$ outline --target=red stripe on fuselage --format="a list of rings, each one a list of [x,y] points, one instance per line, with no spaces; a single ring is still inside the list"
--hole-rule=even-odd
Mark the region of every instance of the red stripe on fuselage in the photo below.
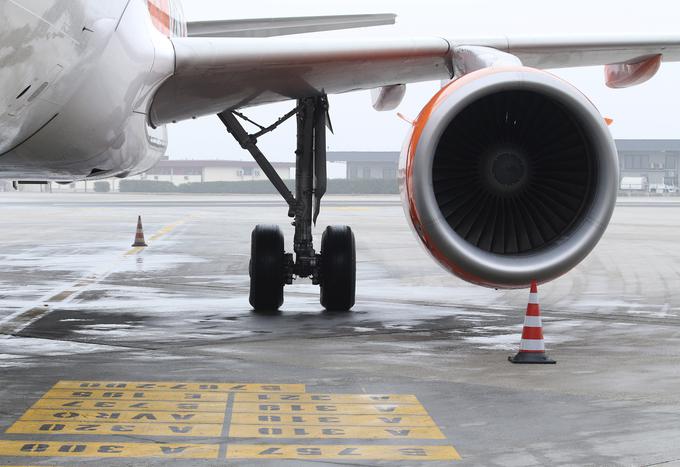
[[[169,4],[168,0],[148,0],[148,7],[155,27],[164,34],[171,35],[172,31],[171,24],[172,20],[169,11]],[[157,4],[159,1],[160,5]]]

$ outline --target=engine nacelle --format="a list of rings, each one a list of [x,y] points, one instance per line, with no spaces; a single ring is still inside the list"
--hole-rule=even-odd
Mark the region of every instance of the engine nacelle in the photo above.
[[[486,69],[469,74],[447,85],[429,102],[416,120],[402,155],[400,167],[401,189],[406,211],[417,234],[427,249],[442,266],[466,281],[493,288],[525,288],[534,280],[546,282],[565,274],[581,262],[597,244],[609,223],[616,201],[619,169],[617,151],[604,119],[590,101],[576,88],[551,74],[533,69],[520,67]]]

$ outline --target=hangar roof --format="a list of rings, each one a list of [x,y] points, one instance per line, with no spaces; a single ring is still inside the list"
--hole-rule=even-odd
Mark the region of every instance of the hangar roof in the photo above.
[[[644,140],[620,139],[622,140],[616,140],[616,146],[619,151],[644,152],[680,152],[680,140],[672,139]]]

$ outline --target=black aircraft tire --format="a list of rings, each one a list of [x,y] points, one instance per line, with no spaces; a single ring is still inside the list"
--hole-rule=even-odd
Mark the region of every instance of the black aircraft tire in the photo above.
[[[356,251],[354,234],[349,226],[328,226],[322,237],[321,248],[321,277],[320,290],[321,304],[327,311],[348,311],[355,305],[356,275]]]
[[[276,311],[282,306],[284,299],[284,237],[279,227],[274,225],[257,225],[252,233],[251,242],[251,257],[249,270],[250,276],[250,294],[249,301],[255,311]]]

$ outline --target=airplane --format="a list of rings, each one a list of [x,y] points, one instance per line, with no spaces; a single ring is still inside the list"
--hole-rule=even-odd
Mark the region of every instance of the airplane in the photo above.
[[[167,149],[167,124],[215,114],[242,147],[251,154],[288,204],[288,216],[294,219],[293,253],[286,253],[283,235],[278,226],[260,225],[252,233],[249,300],[255,310],[277,310],[283,305],[284,287],[297,278],[309,278],[320,287],[321,305],[331,311],[348,311],[355,305],[356,259],[354,232],[347,226],[330,226],[324,231],[318,254],[311,237],[326,188],[326,131],[331,128],[328,95],[370,89],[376,111],[393,111],[402,101],[407,83],[442,80],[443,86],[412,123],[398,168],[405,213],[422,244],[436,261],[453,274],[469,282],[492,288],[525,288],[533,281],[548,282],[568,272],[588,255],[603,235],[615,206],[619,173],[616,149],[605,119],[581,91],[544,69],[604,65],[606,85],[620,89],[644,83],[657,73],[663,61],[680,61],[680,34],[462,37],[321,37],[312,33],[393,24],[396,16],[388,14],[186,22],[179,0],[1,0],[0,5],[0,177],[23,183],[68,182],[137,175],[152,168]],[[297,124],[295,193],[290,192],[257,145],[257,139],[293,117]],[[295,107],[275,123],[249,134],[244,125],[254,123],[241,111],[252,106],[290,100]]]

